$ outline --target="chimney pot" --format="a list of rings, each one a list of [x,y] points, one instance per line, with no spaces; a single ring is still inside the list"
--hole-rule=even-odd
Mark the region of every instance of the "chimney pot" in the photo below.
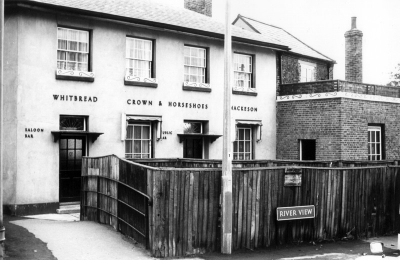
[[[352,22],[351,29],[356,29],[356,21],[357,17],[352,17]]]

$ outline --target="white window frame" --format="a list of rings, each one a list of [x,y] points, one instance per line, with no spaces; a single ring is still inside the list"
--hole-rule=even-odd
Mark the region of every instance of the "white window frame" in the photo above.
[[[253,158],[253,128],[251,127],[237,127],[235,140],[233,143],[233,159],[236,160],[252,160]],[[243,151],[239,151],[239,142],[244,142]],[[245,151],[246,143],[248,142],[250,145],[250,151],[248,152]],[[243,140],[239,139],[241,130],[243,130]],[[249,131],[249,138],[251,139],[246,139],[246,130]],[[246,159],[246,154],[250,154],[249,159]],[[240,155],[243,155],[242,159],[240,159]],[[235,147],[237,148],[235,153]]]
[[[63,27],[57,27],[57,69],[63,70],[80,71],[89,72],[90,47],[90,40],[89,31],[72,29]],[[78,37],[75,40],[71,39],[71,35],[70,32],[77,32]],[[61,48],[59,43],[60,39],[61,41],[66,40],[66,48]],[[70,70],[67,63],[75,63],[75,69]],[[79,50],[80,44],[86,44],[86,50]],[[77,46],[76,50],[70,48],[71,43],[75,42]],[[75,60],[70,60],[69,54],[73,54],[77,56]],[[66,31],[66,39],[62,38],[61,39],[62,35],[61,31]],[[86,54],[86,61],[79,61],[79,56],[84,57]],[[59,59],[62,57],[61,52],[65,52],[65,59]],[[86,66],[83,68],[79,68],[79,64]],[[63,61],[65,66],[61,66]]]
[[[128,121],[126,128],[126,134],[128,131],[128,127],[133,127],[132,138],[128,138],[128,135],[126,135],[125,142],[125,158],[134,159],[143,158],[151,158],[152,150],[152,126],[151,122],[145,123],[146,122],[134,123],[129,123]],[[139,139],[135,139],[135,134],[134,132],[135,126],[140,126],[142,131],[141,132],[141,138]],[[136,141],[140,141],[141,143],[141,151],[138,153],[134,151],[134,142]],[[144,140],[143,136],[143,127],[148,127],[149,129],[149,138]],[[126,150],[126,141],[131,141],[132,143],[132,153],[127,153]],[[148,141],[149,143],[148,152],[146,153],[143,152],[143,141]],[[139,155],[139,157],[135,157],[135,155]],[[144,157],[144,155],[147,155],[147,157]]]
[[[315,81],[316,65],[317,64],[313,63],[299,60],[300,68],[300,82],[310,82]]]
[[[234,53],[233,57],[234,67],[233,65],[234,71],[234,89],[237,90],[247,91],[248,90],[254,90],[255,86],[253,80],[253,68],[254,64],[252,55],[236,53]],[[244,63],[239,60],[242,59],[247,59],[250,58],[250,62],[246,67]],[[249,80],[245,80],[246,76],[247,74],[249,78]],[[243,82],[243,85],[239,84],[239,82]]]
[[[198,83],[205,84],[207,80],[206,78],[207,72],[207,49],[205,48],[189,46],[185,45],[184,48],[184,82],[191,83]],[[204,56],[202,57],[196,56],[192,56],[192,50],[194,50],[199,51],[199,50],[203,51]],[[202,64],[196,64],[192,61],[198,59],[203,60]],[[194,69],[202,72],[202,74],[191,73],[191,69]],[[189,54],[189,56],[187,56],[187,51]],[[193,82],[193,78],[194,76],[195,80]]]
[[[368,160],[373,161],[379,160],[383,160],[383,154],[382,149],[383,151],[382,143],[383,145],[382,134],[382,127],[380,126],[375,126],[369,125],[368,128]]]
[[[125,64],[126,76],[142,78],[153,78],[153,41],[151,40],[132,37],[126,37],[126,55]],[[138,43],[141,42],[143,47],[145,43],[150,43],[150,50],[140,49],[133,47]],[[136,62],[141,63],[148,63],[148,70],[141,69],[139,65],[136,69]],[[144,50],[145,55],[139,58],[139,50]],[[146,71],[148,73],[135,73],[135,70]],[[138,55],[135,56],[136,49]],[[134,73],[129,73],[131,69]],[[129,64],[132,60],[132,66]],[[128,47],[133,46],[132,49]]]

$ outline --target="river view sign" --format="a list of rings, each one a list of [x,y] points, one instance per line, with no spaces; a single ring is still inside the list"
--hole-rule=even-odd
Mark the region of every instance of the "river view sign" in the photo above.
[[[277,210],[277,219],[278,221],[291,220],[302,219],[315,218],[315,206],[313,205],[308,205],[306,206],[283,207],[278,207]]]

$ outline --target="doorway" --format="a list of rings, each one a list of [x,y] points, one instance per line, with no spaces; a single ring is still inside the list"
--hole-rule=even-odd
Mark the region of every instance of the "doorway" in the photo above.
[[[73,136],[67,137],[65,136],[60,138],[59,151],[59,202],[73,202],[80,201],[81,175],[82,157],[86,155],[86,138]]]
[[[183,158],[191,158],[202,159],[202,155],[203,151],[202,146],[203,148],[203,141],[201,137],[199,138],[194,138],[196,137],[190,138],[186,137],[183,143],[183,149],[184,151]]]

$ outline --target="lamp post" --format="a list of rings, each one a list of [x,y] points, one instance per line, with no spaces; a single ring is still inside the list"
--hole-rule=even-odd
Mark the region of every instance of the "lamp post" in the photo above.
[[[230,0],[226,0],[225,28],[224,49],[225,58],[224,59],[224,98],[223,121],[223,146],[222,169],[222,231],[221,233],[222,237],[221,252],[225,254],[232,254],[232,177],[232,152],[231,129],[232,129],[231,122],[231,96],[232,92],[231,88],[232,78],[232,39],[231,34],[230,11]]]
[[[4,0],[0,0],[0,258],[2,259],[4,256],[4,250],[5,230],[3,222],[3,179],[4,159],[3,161],[4,155],[4,97],[3,92],[4,94],[3,88],[4,89],[3,85],[4,79],[4,62],[3,64],[4,56]]]

